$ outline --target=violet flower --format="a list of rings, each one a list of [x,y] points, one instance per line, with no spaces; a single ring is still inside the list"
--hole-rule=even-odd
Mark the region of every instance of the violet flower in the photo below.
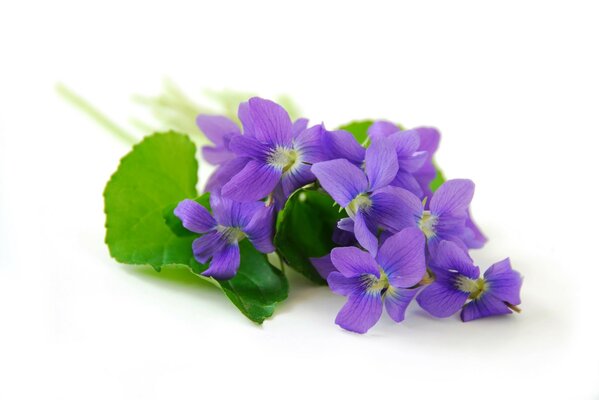
[[[322,162],[312,165],[312,171],[322,186],[337,203],[346,209],[351,221],[341,220],[339,227],[344,230],[351,230],[344,225],[350,225],[358,242],[374,256],[378,247],[376,234],[380,226],[384,227],[393,222],[397,213],[397,200],[394,194],[383,190],[394,178],[397,172],[397,161],[394,150],[390,147],[387,139],[376,140],[366,151],[364,171],[345,159],[337,159]]]
[[[293,191],[315,180],[314,176],[310,170],[310,164],[324,160],[321,144],[321,125],[306,129],[307,121],[302,119],[294,127],[287,112],[279,105],[271,101],[255,97],[249,100],[247,110],[240,110],[240,116],[245,134],[231,137],[229,148],[239,157],[248,158],[248,163],[223,186],[221,192],[223,196],[241,202],[254,201],[267,197],[280,185],[280,190],[284,197],[288,197]]]
[[[208,162],[217,166],[216,170],[211,175],[205,187],[205,191],[212,193],[220,194],[222,187],[244,168],[251,158],[237,156],[230,148],[231,138],[242,135],[242,133],[238,125],[227,117],[201,114],[197,117],[196,122],[199,128],[214,145],[212,146],[204,146],[202,149],[203,158]],[[243,135],[254,137],[254,128],[250,113],[249,102],[243,102],[239,104],[238,113],[238,117],[244,127]],[[300,118],[293,123],[292,129],[295,137],[307,127],[308,119]]]
[[[517,271],[512,270],[509,259],[498,262],[490,267],[481,279],[479,268],[475,266],[467,253],[453,242],[443,241],[439,244],[438,249],[429,266],[436,280],[421,291],[417,298],[418,304],[433,316],[442,318],[451,316],[461,309],[461,318],[464,322],[493,315],[510,314],[511,310],[520,311],[516,306],[521,303],[519,294],[522,283],[522,279]]]
[[[426,208],[418,197],[405,189],[397,188],[387,189],[393,192],[398,200],[396,205],[397,209],[396,213],[400,214],[400,218],[396,219],[393,228],[397,231],[407,227],[419,227],[427,238],[428,250],[432,255],[441,240],[448,240],[454,242],[464,249],[469,248],[463,240],[473,234],[470,227],[466,223],[469,218],[468,209],[474,193],[474,183],[466,179],[455,179],[447,181],[436,190]]]
[[[415,287],[421,280],[426,272],[424,251],[425,241],[424,235],[417,229],[411,227],[392,236],[385,241],[374,259],[370,254],[355,247],[340,247],[332,250],[331,259],[336,270],[328,274],[327,281],[332,291],[348,297],[347,301],[338,314],[335,322],[343,328],[358,333],[364,333],[378,321],[382,313],[383,303],[390,317],[397,322],[402,322],[407,307],[419,289]]]
[[[240,264],[240,252],[238,243],[246,238],[250,240],[256,249],[263,253],[269,253],[274,251],[274,246],[272,242],[273,228],[273,215],[271,207],[267,207],[261,202],[254,202],[240,203],[232,200],[211,195],[210,204],[214,218],[206,208],[194,201],[189,199],[181,201],[175,209],[174,214],[181,220],[184,227],[191,231],[202,235],[192,243],[194,257],[198,262],[203,264],[211,259],[210,266],[202,275],[225,281],[235,276]]]
[[[392,185],[401,187],[412,192],[422,199],[431,196],[430,184],[436,175],[436,170],[432,162],[432,158],[438,147],[440,136],[439,132],[435,128],[423,127],[407,130],[402,130],[393,123],[386,121],[376,121],[368,128],[368,134],[371,140],[376,140],[382,137],[393,137],[396,142],[396,147],[399,163],[399,168],[397,176]]]

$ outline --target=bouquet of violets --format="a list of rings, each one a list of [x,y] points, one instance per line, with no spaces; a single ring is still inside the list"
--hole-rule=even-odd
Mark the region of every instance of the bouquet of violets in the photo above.
[[[322,123],[311,126],[306,118],[292,121],[284,107],[256,96],[238,106],[238,123],[224,116],[198,115],[196,123],[212,144],[201,149],[204,160],[216,166],[201,195],[197,192],[198,166],[195,144],[184,134],[169,132],[148,136],[124,157],[105,189],[106,240],[112,256],[121,263],[152,265],[158,271],[165,266],[186,265],[194,274],[215,284],[249,318],[258,323],[271,316],[277,303],[286,299],[288,290],[285,265],[317,284],[327,284],[333,292],[348,298],[334,321],[344,329],[365,334],[380,318],[384,308],[393,321],[401,322],[412,299],[434,317],[444,318],[459,313],[463,322],[519,310],[522,279],[506,258],[490,266],[482,275],[467,252],[482,247],[487,240],[471,218],[469,207],[474,193],[474,183],[466,179],[445,180],[432,160],[441,136],[435,128],[406,129],[387,121],[358,121],[329,132]]]

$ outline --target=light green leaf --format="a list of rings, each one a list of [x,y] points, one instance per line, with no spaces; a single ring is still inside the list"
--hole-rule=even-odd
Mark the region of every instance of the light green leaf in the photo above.
[[[122,159],[117,170],[108,183],[104,192],[106,220],[106,239],[112,257],[120,262],[130,264],[148,264],[158,271],[164,264],[189,264],[191,244],[194,238],[190,236],[176,236],[164,222],[163,215],[164,208],[185,199],[198,197],[196,189],[198,164],[195,158],[196,147],[187,136],[170,132],[150,136],[133,147],[132,151]]]

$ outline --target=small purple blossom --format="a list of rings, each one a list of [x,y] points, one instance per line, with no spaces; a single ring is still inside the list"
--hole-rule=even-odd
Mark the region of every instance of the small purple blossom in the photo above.
[[[213,195],[209,198],[213,216],[206,208],[194,201],[189,199],[181,201],[175,209],[174,214],[181,220],[184,227],[191,231],[202,235],[192,243],[194,257],[198,262],[203,264],[211,259],[210,266],[202,275],[225,281],[235,276],[240,264],[240,252],[238,243],[246,238],[250,240],[256,249],[263,253],[269,253],[275,250],[272,242],[273,228],[273,213],[271,207],[267,207],[261,202],[252,202],[242,203]]]
[[[436,170],[432,162],[432,158],[438,147],[440,136],[439,132],[435,128],[421,127],[409,130],[402,130],[393,123],[386,121],[376,121],[368,128],[368,134],[371,140],[375,140],[382,137],[390,137],[394,138],[399,164],[399,168],[397,176],[392,185],[400,187],[410,191],[415,194],[420,198],[430,197],[432,193],[429,186],[436,175]]]
[[[288,114],[281,106],[271,101],[255,97],[249,100],[247,108],[240,109],[240,116],[245,134],[232,136],[228,147],[238,156],[248,160],[244,167],[225,183],[221,191],[223,196],[240,202],[255,201],[266,197],[276,190],[280,196],[286,198],[295,190],[315,180],[314,176],[310,170],[310,164],[324,160],[321,143],[321,126],[307,127],[307,120],[301,119],[292,124]]]
[[[381,139],[374,142],[365,152],[364,171],[345,159],[337,159],[322,162],[312,165],[312,171],[322,186],[337,203],[346,209],[351,221],[344,220],[340,222],[339,228],[348,231],[353,231],[358,242],[375,256],[378,243],[376,235],[379,227],[383,227],[392,222],[396,214],[397,200],[394,194],[383,190],[394,179],[398,167],[394,150],[389,145],[388,139]]]
[[[330,257],[336,271],[329,272],[327,278],[331,291],[348,297],[347,301],[338,314],[335,322],[343,328],[358,333],[365,333],[379,320],[384,305],[390,317],[397,322],[402,322],[407,307],[418,291],[417,285],[421,280],[426,272],[424,252],[425,237],[418,229],[413,228],[404,230],[388,238],[378,251],[376,257],[355,247],[340,247],[332,250]]]
[[[397,231],[407,227],[419,227],[426,236],[429,253],[433,254],[441,240],[447,240],[457,243],[462,249],[467,249],[464,239],[475,235],[467,225],[469,218],[468,209],[474,193],[474,183],[466,179],[456,179],[447,181],[439,187],[425,207],[420,199],[409,191],[399,188],[393,188],[393,192],[398,200],[396,204],[397,212],[401,216],[393,222],[397,223],[393,228]]]
[[[490,267],[481,279],[479,268],[475,266],[466,252],[453,242],[443,241],[439,244],[436,254],[431,260],[429,267],[434,275],[434,282],[424,288],[417,298],[418,304],[433,316],[442,318],[451,316],[461,309],[461,318],[464,322],[493,315],[509,314],[513,310],[520,311],[516,306],[521,303],[519,294],[522,283],[522,279],[517,271],[512,270],[509,259],[498,262]]]

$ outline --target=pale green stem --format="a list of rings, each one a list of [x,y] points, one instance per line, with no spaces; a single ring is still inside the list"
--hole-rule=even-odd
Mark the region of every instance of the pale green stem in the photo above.
[[[70,102],[74,106],[89,116],[121,140],[131,145],[137,142],[139,140],[120,127],[87,101],[59,82],[56,86],[57,92],[66,100]]]

